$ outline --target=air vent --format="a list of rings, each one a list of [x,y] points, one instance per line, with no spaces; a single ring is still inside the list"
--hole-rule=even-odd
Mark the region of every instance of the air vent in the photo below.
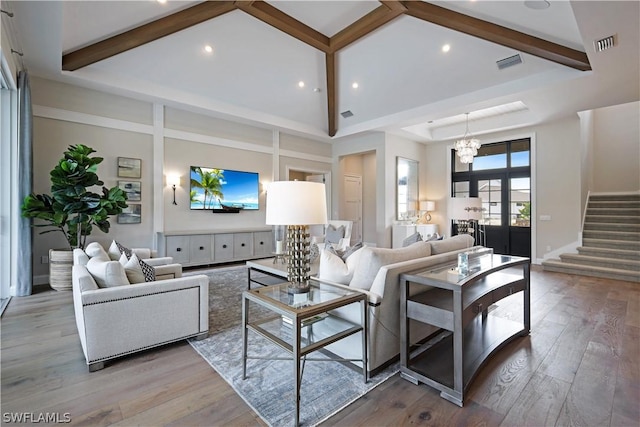
[[[615,43],[615,39],[614,35],[612,35],[599,40],[594,41],[594,45],[596,52],[600,52],[610,48],[614,47]]]
[[[510,57],[505,58],[497,61],[496,62],[497,65],[500,70],[516,65],[520,64],[523,62],[521,57],[519,53]]]
[[[346,111],[340,113],[343,118],[349,118],[353,116],[354,115],[350,110],[346,110]]]

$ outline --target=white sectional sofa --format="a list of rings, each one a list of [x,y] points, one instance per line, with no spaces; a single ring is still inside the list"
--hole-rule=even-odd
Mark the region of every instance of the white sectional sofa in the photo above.
[[[468,235],[460,235],[445,240],[429,242],[418,242],[404,248],[392,249],[365,247],[354,265],[351,280],[347,283],[331,282],[340,286],[347,286],[352,289],[357,289],[367,295],[369,323],[368,340],[369,355],[367,368],[370,374],[374,374],[396,359],[400,352],[400,288],[399,277],[403,273],[456,261],[458,252],[481,250],[482,246],[473,246],[473,238]],[[356,334],[329,345],[327,349],[339,357],[347,359],[357,359],[361,357],[360,335]],[[333,312],[334,314],[360,324],[360,306],[353,304]],[[411,342],[415,343],[433,333],[437,330],[421,323],[410,328],[412,333]],[[327,281],[322,275],[328,270],[321,265],[318,278]],[[324,275],[335,279],[335,275],[330,273]],[[423,286],[414,291],[426,291]],[[321,263],[325,262],[326,258],[321,258]],[[360,361],[353,364],[361,365]]]
[[[111,284],[100,288],[87,267],[90,258],[80,249],[75,249],[72,277],[75,317],[82,348],[90,371],[102,369],[105,361],[149,348],[192,337],[200,339],[207,337],[209,325],[208,290],[209,278],[204,275],[174,278],[134,284],[122,283],[115,285]],[[104,261],[104,270],[107,276],[121,278],[124,273],[119,262],[106,259]],[[165,272],[165,275],[181,275],[181,267],[178,272]],[[127,280],[126,274],[122,280]]]

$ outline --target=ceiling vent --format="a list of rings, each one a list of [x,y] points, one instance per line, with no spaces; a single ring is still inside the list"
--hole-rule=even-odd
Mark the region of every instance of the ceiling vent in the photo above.
[[[523,62],[521,57],[519,53],[510,57],[505,58],[497,61],[496,62],[497,65],[500,70],[513,66],[520,64]]]
[[[349,110],[347,110],[340,113],[343,118],[349,118],[353,116],[354,114]]]
[[[610,48],[614,47],[615,43],[615,39],[614,35],[613,35],[594,41],[594,45],[596,52],[600,52]]]

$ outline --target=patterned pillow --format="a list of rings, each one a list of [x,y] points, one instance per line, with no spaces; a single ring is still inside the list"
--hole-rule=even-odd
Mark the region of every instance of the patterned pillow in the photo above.
[[[139,259],[135,253],[126,262],[124,266],[125,272],[129,281],[131,284],[148,282],[155,281],[155,271],[152,266]],[[122,262],[125,256],[123,253],[120,261]]]
[[[329,225],[326,230],[325,237],[325,242],[332,243],[339,243],[342,238],[344,238],[345,230],[345,226],[334,227],[333,225]]]
[[[138,260],[141,267],[143,274],[144,274],[145,282],[152,282],[156,281],[155,272],[154,268],[142,260]]]
[[[131,258],[132,254],[132,250],[120,244],[119,242],[115,241],[114,241],[120,252],[120,253],[124,253],[127,257],[127,258]]]

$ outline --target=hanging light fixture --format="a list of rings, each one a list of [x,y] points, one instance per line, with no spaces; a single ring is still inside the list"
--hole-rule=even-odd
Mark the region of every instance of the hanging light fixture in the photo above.
[[[479,140],[473,137],[473,136],[469,131],[468,120],[469,122],[469,113],[466,113],[466,128],[465,133],[462,139],[455,141],[454,147],[462,163],[472,163],[473,159],[481,145]]]

